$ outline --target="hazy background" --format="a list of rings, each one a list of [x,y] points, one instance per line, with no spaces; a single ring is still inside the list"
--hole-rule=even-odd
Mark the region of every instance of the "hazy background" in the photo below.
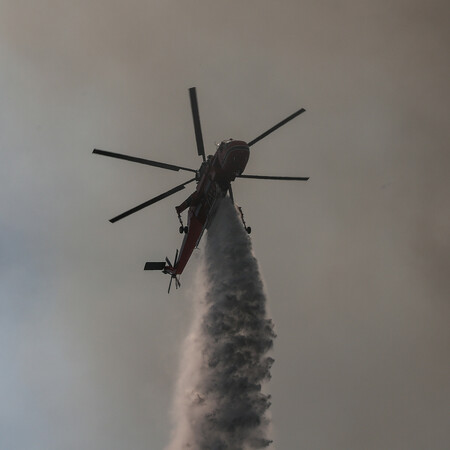
[[[146,260],[172,256],[181,242],[174,207],[189,194],[190,188],[112,226],[108,219],[188,179],[189,175],[91,155],[94,147],[196,168],[198,164],[187,89],[196,85],[207,154],[214,152],[214,142],[230,137],[250,140],[303,105],[308,112],[253,147],[246,173],[311,176],[307,184],[239,179],[234,188],[236,200],[243,207],[269,294],[269,306],[276,325],[275,362],[270,385],[275,441],[277,449],[443,449],[449,447],[449,377],[450,219],[449,198],[450,8],[446,1],[272,1],[266,0],[212,1],[0,0],[0,448],[5,449],[160,449],[170,441],[170,411],[182,340],[189,326],[193,280],[198,260],[198,252],[183,275],[183,289],[166,295],[168,278],[141,270]]]

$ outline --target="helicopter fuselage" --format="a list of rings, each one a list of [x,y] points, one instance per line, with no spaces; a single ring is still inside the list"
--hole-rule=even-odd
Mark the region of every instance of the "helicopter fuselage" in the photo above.
[[[225,196],[235,178],[243,173],[249,158],[249,146],[243,141],[229,139],[231,140],[222,141],[214,155],[209,155],[198,171],[198,181],[196,190],[180,205],[176,209],[179,216],[185,209],[189,208],[188,214],[187,227],[180,227],[180,231],[186,231],[175,267],[167,268],[170,274],[180,275],[188,261],[193,251],[198,245],[205,229],[207,228],[214,214],[217,200]]]
[[[186,200],[175,208],[181,225],[178,231],[185,234],[180,251],[177,250],[173,264],[167,257],[165,261],[149,262],[145,264],[144,270],[159,270],[171,276],[170,284],[175,279],[176,288],[180,285],[178,277],[183,271],[193,251],[198,245],[205,229],[209,226],[217,208],[219,199],[229,194],[234,204],[231,183],[237,178],[275,180],[288,180],[307,181],[309,177],[274,176],[270,175],[243,175],[250,155],[250,148],[259,141],[304,112],[304,107],[298,110],[250,141],[246,142],[239,140],[230,139],[222,141],[218,146],[215,154],[206,157],[203,140],[196,91],[196,87],[189,88],[189,94],[198,156],[202,157],[203,162],[198,170],[188,167],[150,160],[145,158],[107,151],[94,148],[93,153],[173,171],[187,171],[196,175],[179,185],[112,218],[110,222],[114,223],[172,195],[184,189],[187,184],[196,182],[196,189]],[[242,209],[238,207],[245,230],[250,234],[251,228],[246,225]],[[180,214],[188,209],[186,227]]]

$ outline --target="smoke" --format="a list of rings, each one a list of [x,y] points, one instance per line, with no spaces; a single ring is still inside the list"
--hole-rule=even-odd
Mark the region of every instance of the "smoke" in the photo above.
[[[195,315],[191,330],[184,345],[180,376],[175,397],[175,428],[172,441],[167,450],[193,449],[224,450],[240,450],[268,447],[271,442],[268,437],[270,396],[263,392],[263,383],[270,378],[270,369],[274,360],[266,354],[272,347],[275,336],[271,319],[267,318],[265,305],[266,301],[263,285],[256,260],[252,253],[250,238],[245,231],[235,209],[227,197],[221,201],[215,218],[208,232],[206,245],[195,291]]]

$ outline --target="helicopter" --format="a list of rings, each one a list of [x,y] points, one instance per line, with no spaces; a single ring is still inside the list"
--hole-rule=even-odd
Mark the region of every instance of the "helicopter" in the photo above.
[[[206,156],[203,142],[197,97],[196,87],[189,88],[190,101],[198,156],[203,159],[199,169],[185,167],[98,149],[93,150],[94,154],[106,156],[174,171],[185,171],[193,173],[193,177],[187,181],[147,201],[112,218],[109,222],[114,223],[122,219],[170,196],[184,189],[188,184],[196,182],[196,189],[188,198],[175,208],[180,225],[179,232],[184,235],[180,251],[176,250],[173,264],[166,256],[165,261],[147,262],[143,270],[158,270],[170,275],[169,292],[174,279],[176,288],[180,286],[179,277],[182,273],[194,250],[199,244],[203,234],[213,219],[219,200],[228,194],[234,205],[234,199],[231,184],[236,178],[297,181],[307,181],[310,177],[298,177],[251,175],[243,173],[250,155],[250,147],[304,112],[304,107],[298,110],[249,142],[232,139],[223,140],[217,147],[215,154]],[[251,234],[251,227],[247,226],[242,209],[237,206],[244,227],[247,233]],[[183,220],[181,214],[188,209],[186,226]]]

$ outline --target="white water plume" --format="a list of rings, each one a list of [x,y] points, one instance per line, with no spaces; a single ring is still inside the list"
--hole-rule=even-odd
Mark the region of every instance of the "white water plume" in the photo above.
[[[230,200],[227,198],[221,201],[215,218],[208,232],[202,263],[195,292],[195,314],[192,328],[184,344],[180,375],[175,398],[175,428],[171,443],[166,450],[192,449],[197,450],[243,450],[269,447],[271,442],[268,436],[269,419],[267,413],[270,403],[270,396],[263,392],[262,384],[270,378],[270,370],[273,360],[267,353],[272,348],[274,336],[273,324],[266,314],[266,298],[257,262],[252,252],[250,239],[243,227],[237,212]]]

